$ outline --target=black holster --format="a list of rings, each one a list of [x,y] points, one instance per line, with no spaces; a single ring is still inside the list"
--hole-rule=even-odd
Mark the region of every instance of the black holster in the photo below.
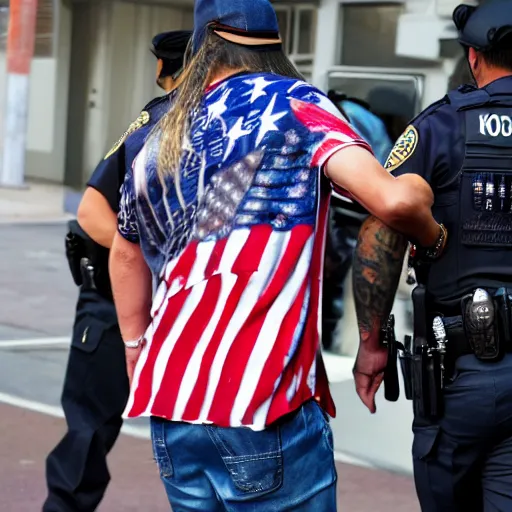
[[[396,340],[395,331],[395,319],[393,314],[391,314],[385,327],[381,331],[381,343],[387,347],[388,353],[388,359],[384,374],[384,385],[385,397],[387,401],[394,402],[398,401],[400,392],[397,364],[398,349],[404,347]]]
[[[73,220],[68,223],[68,232],[65,239],[65,246],[66,254],[71,274],[76,285],[89,290],[95,290],[103,297],[108,300],[112,301],[112,293],[108,270],[108,259],[109,251],[96,243],[85,233],[76,220]]]
[[[443,412],[443,377],[441,356],[435,347],[430,346],[427,324],[426,291],[425,286],[419,285],[413,291],[412,298],[414,306],[414,341],[410,348],[410,340],[406,340],[404,350],[400,357],[405,386],[405,394],[407,399],[413,400],[414,411],[415,415],[429,420],[439,418]]]

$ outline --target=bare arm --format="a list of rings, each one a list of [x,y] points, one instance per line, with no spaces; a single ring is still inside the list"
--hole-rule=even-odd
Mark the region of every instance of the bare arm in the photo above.
[[[335,153],[329,160],[326,166],[325,173],[334,183],[346,190],[373,215],[389,226],[425,247],[431,246],[436,242],[440,232],[440,227],[432,216],[431,209],[434,199],[432,189],[424,179],[414,174],[408,174],[396,178],[389,174],[367,150],[357,146],[352,146]]]
[[[144,334],[150,323],[150,315],[152,296],[151,274],[139,246],[131,243],[124,239],[120,234],[116,232],[111,250],[109,266],[113,292],[122,337],[126,341],[134,341]]]
[[[408,246],[405,237],[394,231],[375,217],[369,217],[363,224],[360,232],[354,257],[353,274],[353,285],[354,297],[361,343],[367,343],[370,349],[378,347],[380,329],[387,320],[391,311],[403,268],[403,260]]]
[[[403,261],[407,247],[407,242],[404,236],[392,230],[375,217],[369,217],[364,223],[360,232],[354,258],[353,275],[354,297],[360,337],[359,348],[354,368],[354,376],[356,391],[363,403],[373,415],[376,411],[375,397],[383,381],[388,359],[388,349],[380,344],[380,331],[390,314],[401,274]]]
[[[102,246],[110,249],[117,230],[117,216],[112,210],[107,200],[102,194],[92,187],[88,187],[85,192],[79,207],[77,214],[77,220],[83,230],[97,243]]]

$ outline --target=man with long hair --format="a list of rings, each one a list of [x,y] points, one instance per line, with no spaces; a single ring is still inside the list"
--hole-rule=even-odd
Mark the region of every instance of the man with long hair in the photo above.
[[[159,84],[168,94],[151,101],[96,168],[88,183],[77,214],[77,219],[70,222],[70,232],[66,238],[67,253],[74,280],[80,288],[67,369],[61,401],[67,424],[67,432],[45,461],[48,495],[43,506],[43,512],[91,512],[97,509],[107,488],[110,478],[106,457],[118,438],[122,424],[122,414],[128,399],[129,389],[124,350],[118,325],[108,272],[109,249],[117,229],[117,213],[119,209],[119,192],[126,172],[131,166],[151,129],[168,110],[179,84],[178,77],[183,66],[184,54],[191,36],[191,31],[174,31],[155,36],[152,51],[157,57],[157,77],[166,79]]]
[[[139,155],[123,186],[119,231],[114,241],[110,268],[131,383],[131,394],[126,411],[128,417],[150,416],[154,453],[171,505],[175,511],[267,510],[336,511],[336,479],[332,434],[328,419],[335,412],[320,351],[320,311],[324,238],[331,183],[351,194],[372,212],[394,227],[430,246],[438,240],[440,228],[430,214],[432,198],[422,178],[395,179],[386,172],[324,94],[304,82],[282,50],[275,11],[268,0],[196,0],[192,54],[176,102]],[[154,298],[151,294],[151,275],[158,277],[160,284]]]

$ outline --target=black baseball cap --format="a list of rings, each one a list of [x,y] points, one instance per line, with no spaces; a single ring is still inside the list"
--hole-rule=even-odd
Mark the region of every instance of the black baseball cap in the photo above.
[[[164,64],[161,77],[171,76],[178,72],[183,66],[185,54],[192,35],[192,31],[171,31],[158,34],[153,38],[152,43],[151,51],[157,58],[162,60]]]
[[[453,14],[453,20],[458,31],[458,40],[464,46],[485,52],[499,45],[505,37],[512,34],[512,0],[489,0],[478,7],[462,4],[457,7]]]

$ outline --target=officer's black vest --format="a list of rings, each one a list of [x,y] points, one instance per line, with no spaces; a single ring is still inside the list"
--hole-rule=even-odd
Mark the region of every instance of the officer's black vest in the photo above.
[[[465,157],[461,170],[450,186],[436,192],[434,212],[437,219],[447,225],[450,237],[446,252],[439,261],[434,263],[430,270],[427,288],[433,296],[442,296],[446,304],[479,287],[496,288],[505,283],[512,283],[512,96],[491,96],[481,88],[470,93],[456,91],[449,94],[448,99],[461,118],[461,125],[465,133]]]

